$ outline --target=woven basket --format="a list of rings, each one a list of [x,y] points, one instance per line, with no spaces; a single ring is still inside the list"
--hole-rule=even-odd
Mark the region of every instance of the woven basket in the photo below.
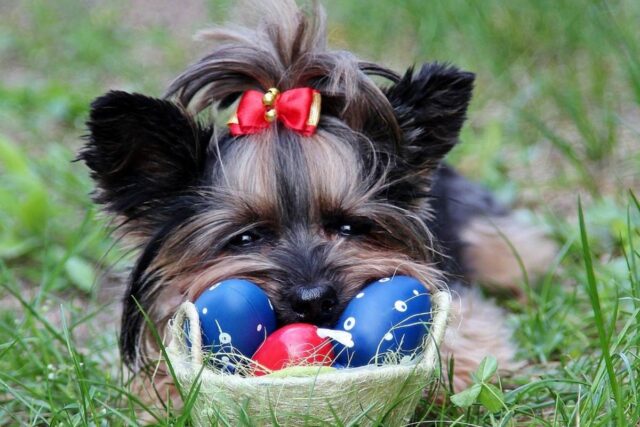
[[[440,291],[432,295],[433,323],[422,354],[413,363],[343,369],[302,377],[242,377],[237,375],[221,374],[203,365],[203,358],[198,315],[193,303],[186,302],[180,307],[171,324],[173,339],[168,349],[169,357],[177,378],[185,391],[199,385],[199,390],[192,408],[192,418],[197,426],[246,424],[257,425],[275,424],[287,426],[350,423],[361,425],[381,424],[388,425],[405,425],[410,421],[423,390],[438,367],[438,347],[443,338],[450,306],[450,294]],[[186,344],[182,326],[186,318],[192,326],[189,338],[193,344],[190,349]]]

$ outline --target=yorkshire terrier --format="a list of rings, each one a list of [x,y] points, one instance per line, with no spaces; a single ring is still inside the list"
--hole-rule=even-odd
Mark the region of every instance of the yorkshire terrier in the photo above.
[[[454,314],[441,350],[443,359],[454,357],[453,389],[457,391],[469,383],[469,375],[486,354],[495,355],[502,369],[513,369],[515,350],[501,310],[477,290],[475,283],[519,294],[517,283],[522,276],[520,258],[529,275],[544,270],[553,255],[553,245],[536,229],[519,223],[487,190],[463,177],[442,160],[456,144],[472,95],[475,75],[450,65],[428,63],[399,74],[383,66],[326,47],[324,13],[318,6],[308,15],[291,0],[261,0],[247,8],[258,12],[259,21],[250,28],[233,27],[210,30],[204,36],[216,44],[212,52],[177,76],[162,99],[112,90],[91,104],[88,141],[79,156],[89,167],[96,186],[94,197],[115,220],[118,234],[140,249],[139,257],[130,275],[123,303],[120,344],[123,361],[136,372],[156,360],[159,346],[152,337],[145,314],[161,334],[168,334],[167,323],[183,300],[193,300],[213,283],[230,278],[245,278],[259,285],[273,302],[280,326],[301,321],[322,326],[333,325],[349,301],[371,280],[397,274],[416,277],[431,287],[450,288],[454,297]],[[228,126],[217,119],[231,116]]]

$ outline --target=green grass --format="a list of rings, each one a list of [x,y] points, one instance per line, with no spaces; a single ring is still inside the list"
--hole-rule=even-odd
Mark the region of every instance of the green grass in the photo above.
[[[640,3],[633,0],[581,2],[574,0],[542,0],[523,2],[454,0],[438,2],[380,0],[375,2],[327,2],[333,44],[355,50],[362,56],[394,65],[398,69],[427,60],[449,61],[478,74],[476,93],[461,143],[449,159],[466,174],[492,188],[502,200],[528,210],[522,213],[547,226],[561,249],[547,275],[531,288],[529,305],[505,300],[521,357],[530,363],[515,378],[479,377],[476,390],[498,390],[499,404],[468,392],[461,406],[424,401],[415,417],[440,425],[632,425],[640,420],[639,392],[640,240],[640,76]],[[190,41],[191,33],[226,15],[230,1],[212,2],[156,13],[123,1],[103,2],[29,0],[0,6],[0,342],[0,425],[137,425],[136,413],[145,405],[129,391],[126,376],[117,363],[115,317],[105,291],[123,273],[132,260],[109,239],[106,225],[89,201],[89,176],[80,163],[71,163],[85,133],[84,122],[90,100],[113,87],[159,95],[173,75],[207,49]],[[188,416],[152,411],[158,425],[188,424]]]

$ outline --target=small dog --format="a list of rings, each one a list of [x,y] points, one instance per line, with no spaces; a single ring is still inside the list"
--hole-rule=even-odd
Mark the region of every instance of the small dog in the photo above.
[[[442,349],[443,357],[455,357],[454,390],[459,390],[469,382],[469,374],[486,354],[495,354],[502,369],[514,368],[514,348],[501,311],[469,284],[480,282],[518,294],[517,282],[522,272],[512,249],[516,249],[530,275],[545,268],[553,255],[553,247],[538,230],[522,225],[484,189],[466,179],[441,161],[457,142],[473,90],[474,74],[433,62],[400,74],[380,65],[360,60],[350,53],[326,49],[324,15],[319,6],[308,16],[291,0],[264,0],[249,4],[246,10],[258,11],[260,18],[255,28],[225,28],[208,31],[205,36],[218,43],[212,53],[190,67],[171,84],[164,99],[113,91],[95,100],[91,107],[88,141],[79,156],[87,165],[96,184],[95,200],[116,220],[118,232],[140,250],[123,302],[120,347],[124,362],[136,372],[157,359],[157,344],[149,332],[144,311],[161,334],[167,333],[166,324],[182,301],[192,300],[213,283],[232,277],[248,279],[261,286],[273,302],[280,325],[303,321],[321,326],[333,325],[349,301],[370,281],[400,273],[418,278],[433,289],[449,287],[454,293],[454,317]],[[275,109],[270,117],[262,117],[275,98],[300,89],[321,98],[320,106],[293,99],[305,109],[303,128],[290,125]],[[217,117],[229,110],[244,113],[243,101],[249,91],[273,94],[258,108],[257,130],[248,125],[238,131],[238,115],[231,120],[230,130],[203,115],[208,110]]]

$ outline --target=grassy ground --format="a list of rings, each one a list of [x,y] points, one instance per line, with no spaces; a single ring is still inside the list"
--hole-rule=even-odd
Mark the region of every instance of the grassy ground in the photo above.
[[[505,302],[526,369],[517,378],[483,379],[503,390],[498,403],[474,400],[473,390],[456,401],[469,407],[422,404],[415,420],[435,419],[438,425],[634,425],[640,418],[638,399],[640,376],[638,320],[640,313],[640,207],[632,194],[640,195],[640,2],[633,0],[580,2],[576,0],[540,0],[525,2],[455,0],[439,2],[379,0],[375,2],[328,2],[333,44],[352,48],[366,57],[402,66],[427,60],[450,61],[478,74],[477,92],[461,144],[450,160],[468,175],[494,189],[500,197],[547,227],[562,249],[544,279],[527,287],[530,303]],[[172,76],[207,49],[190,41],[191,33],[226,14],[229,2],[186,2],[186,7],[167,1],[100,2],[27,0],[0,4],[0,350],[0,425],[44,424],[103,425],[136,424],[135,411],[143,405],[130,395],[117,364],[113,286],[131,260],[113,245],[89,200],[90,183],[83,166],[70,162],[84,132],[83,124],[90,99],[113,87],[159,95]],[[188,418],[158,414],[158,424],[183,424]]]

